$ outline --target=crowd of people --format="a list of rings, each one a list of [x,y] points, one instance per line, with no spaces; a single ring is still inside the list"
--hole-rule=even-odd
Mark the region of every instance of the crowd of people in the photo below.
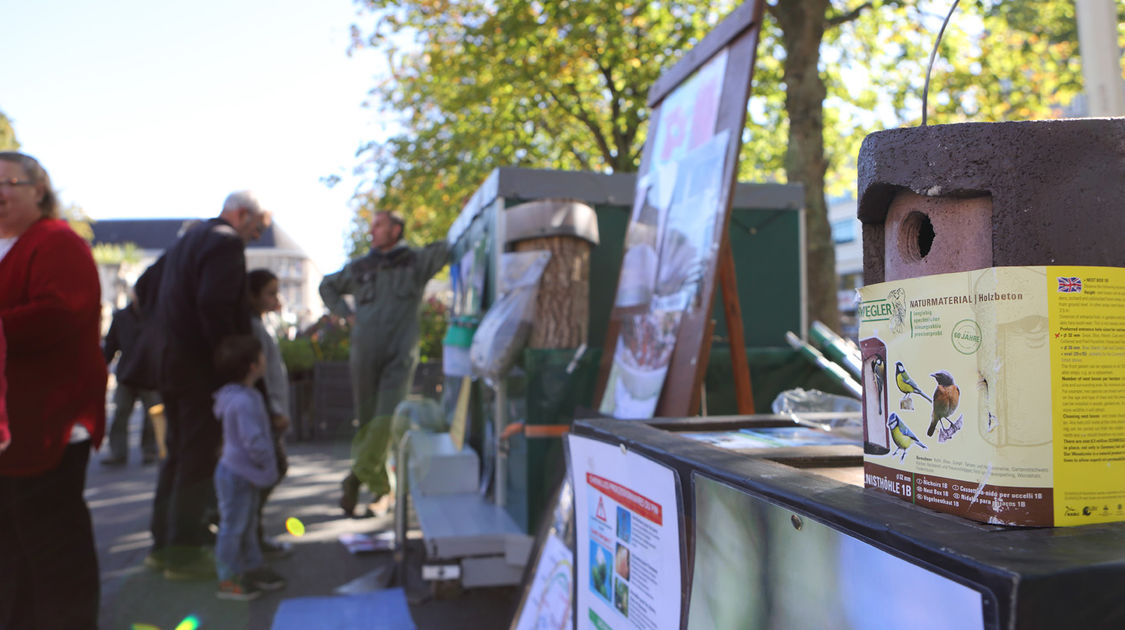
[[[246,270],[245,247],[270,226],[270,216],[249,191],[230,193],[217,217],[191,225],[134,284],[131,304],[115,312],[104,342],[101,336],[101,288],[90,246],[59,217],[59,204],[47,173],[36,159],[18,152],[0,152],[0,628],[96,628],[100,582],[91,518],[83,493],[88,460],[108,436],[101,463],[110,468],[127,463],[128,422],[139,399],[143,406],[142,462],[160,464],[151,512],[152,547],[143,564],[170,579],[217,580],[219,598],[247,600],[286,586],[285,578],[269,567],[268,560],[291,552],[291,547],[262,536],[261,508],[288,469],[283,438],[289,425],[288,382],[276,338],[261,316],[280,309],[277,276],[265,269]],[[371,252],[324,278],[319,290],[330,312],[352,323],[350,361],[359,430],[352,443],[352,470],[341,483],[340,508],[352,516],[364,484],[376,499],[390,492],[392,481],[386,466],[393,410],[409,390],[418,357],[418,315],[426,282],[448,262],[449,248],[443,241],[416,249],[404,241],[405,221],[395,212],[380,211],[371,223]],[[114,414],[106,433],[107,367],[115,362]],[[342,297],[352,294],[355,309]]]

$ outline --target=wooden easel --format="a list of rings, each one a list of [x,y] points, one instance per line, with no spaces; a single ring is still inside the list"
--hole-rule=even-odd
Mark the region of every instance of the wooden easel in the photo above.
[[[724,313],[730,344],[733,375],[735,386],[737,409],[739,414],[746,415],[754,413],[754,405],[749,368],[742,325],[742,314],[738,295],[734,262],[728,238],[724,237],[719,260],[719,281],[723,299]],[[706,337],[707,352],[708,356],[711,334]],[[709,361],[705,360],[699,363],[705,367]],[[693,401],[693,408],[698,408],[698,401]],[[697,375],[697,379],[702,383],[702,375]],[[697,385],[696,392],[701,391]]]
[[[715,234],[716,255],[707,259],[698,299],[684,310],[664,382],[654,414],[659,417],[685,417],[698,413],[703,381],[709,359],[713,322],[711,312],[717,274],[722,293],[725,318],[730,339],[737,404],[740,415],[753,413],[753,401],[733,259],[727,234],[734,188],[737,180],[739,154],[764,7],[764,0],[751,0],[739,6],[680,61],[658,79],[649,92],[648,102],[652,112],[648,137],[643,151],[638,181],[652,169],[663,111],[678,89],[709,62],[725,54],[725,65],[712,134],[728,133],[718,205],[720,216]],[[601,401],[606,390],[622,325],[624,310],[615,305],[610,316],[595,398]],[[671,114],[682,113],[673,108]],[[638,196],[645,193],[638,188]]]

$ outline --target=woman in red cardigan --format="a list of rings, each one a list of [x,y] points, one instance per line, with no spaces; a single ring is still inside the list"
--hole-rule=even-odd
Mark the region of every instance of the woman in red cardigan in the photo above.
[[[47,174],[35,159],[17,152],[0,152],[0,319],[7,342],[7,406],[12,443],[0,455],[0,628],[96,628],[100,584],[90,514],[82,495],[90,449],[100,443],[104,432],[106,371],[100,348],[100,284],[89,246],[58,217],[58,203]]]
[[[10,445],[10,433],[8,427],[8,421],[6,405],[6,378],[5,374],[6,352],[6,344],[2,324],[0,321],[0,454]]]

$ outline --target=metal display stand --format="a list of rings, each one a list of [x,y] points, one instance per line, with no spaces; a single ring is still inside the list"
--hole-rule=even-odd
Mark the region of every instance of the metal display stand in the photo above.
[[[480,243],[486,265],[483,306],[490,305],[496,258],[516,230],[506,214],[510,208],[536,200],[567,197],[591,206],[596,214],[601,244],[591,249],[587,349],[576,361],[574,350],[531,350],[522,358],[524,376],[510,380],[506,418],[496,412],[498,401],[479,383],[473,384],[465,448],[459,452],[446,442],[448,435],[412,433],[397,460],[409,463],[399,471],[410,476],[397,503],[399,540],[404,540],[410,509],[416,515],[426,550],[427,574],[434,580],[458,580],[462,585],[517,584],[534,534],[563,468],[560,425],[570,425],[574,405],[592,407],[596,372],[608,323],[636,181],[635,175],[500,168],[492,173],[471,198],[449,232],[458,259]],[[774,296],[770,310],[745,309],[741,314],[758,400],[767,401],[777,394],[772,385],[804,381],[806,362],[784,345],[784,331],[802,329],[805,321],[805,303],[798,289],[804,276],[802,188],[795,185],[740,183],[734,190],[730,235],[738,277],[737,292],[765,291]],[[728,350],[720,347],[712,352],[708,403],[716,413],[734,413],[736,406],[731,388]],[[479,493],[485,475],[492,476],[501,455],[506,469],[502,508],[493,495]],[[569,389],[564,407],[545,407],[542,400],[562,389]],[[716,339],[728,337],[726,323],[716,298]],[[456,392],[456,380],[446,377],[444,392]],[[519,432],[503,435],[515,422],[524,424]],[[438,462],[447,457],[451,462],[422,466],[421,460]],[[495,447],[503,436],[503,452]]]
[[[422,571],[423,579],[434,582],[455,580],[463,587],[495,586],[515,584],[520,580],[532,540],[514,522],[501,506],[479,495],[479,460],[471,449],[455,449],[448,434],[410,431],[399,447],[399,461],[407,461],[409,492],[402,495],[396,503],[396,539],[404,542],[408,510],[407,497],[421,527],[426,557]]]

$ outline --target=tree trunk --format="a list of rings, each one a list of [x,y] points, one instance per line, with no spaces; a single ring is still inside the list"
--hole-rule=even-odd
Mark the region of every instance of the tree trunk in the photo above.
[[[789,141],[786,162],[787,177],[790,182],[803,183],[805,187],[807,268],[808,280],[808,311],[810,320],[819,320],[836,331],[840,330],[834,250],[824,194],[824,180],[827,169],[823,140],[824,126],[823,102],[826,97],[826,86],[818,70],[819,48],[828,23],[827,12],[830,7],[829,0],[782,0],[770,9],[780,24],[786,55],[784,66],[784,79],[786,86],[786,106],[789,119]]]

